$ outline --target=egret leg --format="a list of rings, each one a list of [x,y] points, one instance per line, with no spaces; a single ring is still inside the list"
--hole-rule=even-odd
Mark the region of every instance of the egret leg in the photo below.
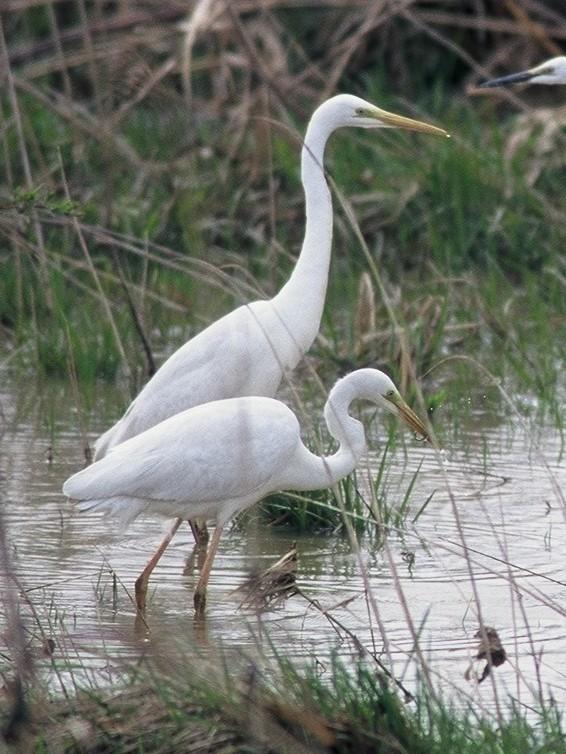
[[[135,583],[135,594],[136,604],[140,612],[144,612],[146,605],[146,599],[149,577],[178,529],[183,521],[183,518],[177,518],[174,523],[171,529],[163,539],[154,555],[149,561]]]
[[[189,524],[194,537],[195,541],[198,546],[207,546],[209,539],[209,534],[207,526],[204,520],[201,524],[198,519],[195,520],[189,520]]]
[[[206,590],[211,570],[223,529],[222,525],[217,524],[211,539],[206,556],[194,594],[194,604],[196,613],[200,616],[204,613],[206,602]]]
[[[199,572],[201,571],[206,557],[207,548],[205,544],[195,543],[193,549],[187,558],[183,571],[183,576],[191,576],[196,566]]]

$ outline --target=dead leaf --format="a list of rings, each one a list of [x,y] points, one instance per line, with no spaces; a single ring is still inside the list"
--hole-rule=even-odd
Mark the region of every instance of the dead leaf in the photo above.
[[[243,598],[239,607],[253,607],[257,609],[265,609],[289,598],[296,592],[296,573],[298,561],[296,541],[289,551],[282,556],[278,561],[261,573],[252,573],[246,581],[234,591],[243,593]]]

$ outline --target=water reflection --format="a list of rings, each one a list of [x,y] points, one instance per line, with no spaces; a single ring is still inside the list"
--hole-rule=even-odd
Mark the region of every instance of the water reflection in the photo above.
[[[286,552],[297,538],[256,521],[243,530],[235,527],[222,538],[209,587],[207,624],[194,623],[192,597],[197,571],[191,557],[193,540],[188,526],[181,528],[150,580],[149,606],[145,620],[136,619],[132,585],[169,524],[150,517],[136,520],[122,537],[115,535],[109,522],[95,515],[81,515],[60,495],[61,482],[82,464],[81,441],[72,415],[52,426],[34,422],[31,397],[14,388],[1,396],[4,419],[0,456],[3,509],[12,548],[11,554],[27,599],[32,643],[43,641],[38,625],[57,641],[57,651],[69,653],[86,682],[114,681],[123,661],[149,651],[159,655],[180,644],[187,651],[206,652],[220,644],[252,653],[273,651],[301,660],[316,657],[322,668],[336,646],[344,656],[355,656],[360,649],[347,633],[352,631],[364,647],[392,664],[394,674],[410,687],[415,681],[417,647],[435,683],[461,690],[490,704],[494,688],[487,682],[477,689],[463,678],[477,645],[478,599],[484,623],[496,627],[510,660],[495,671],[498,687],[529,705],[538,694],[566,701],[565,663],[566,563],[565,513],[560,495],[566,481],[565,467],[559,463],[560,441],[551,430],[536,449],[528,436],[511,424],[481,425],[475,415],[473,427],[461,431],[441,469],[435,451],[415,442],[410,453],[398,452],[383,484],[390,499],[401,501],[410,479],[422,462],[412,497],[414,514],[432,492],[433,498],[415,525],[391,532],[385,548],[377,548],[373,537],[364,537],[357,554],[346,537],[331,534],[299,538],[298,582],[302,591],[334,615],[347,631],[342,631],[300,595],[262,616],[238,607],[242,595],[233,593],[252,569],[262,570]],[[20,398],[29,408],[25,420],[16,409]],[[363,466],[357,482],[364,487]],[[366,468],[378,462],[370,455]]]

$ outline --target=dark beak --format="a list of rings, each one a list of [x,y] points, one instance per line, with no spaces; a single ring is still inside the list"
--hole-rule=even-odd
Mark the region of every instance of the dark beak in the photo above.
[[[524,71],[498,78],[489,80],[484,82],[479,85],[482,88],[487,88],[503,86],[511,84],[529,81],[538,74],[529,70]]]

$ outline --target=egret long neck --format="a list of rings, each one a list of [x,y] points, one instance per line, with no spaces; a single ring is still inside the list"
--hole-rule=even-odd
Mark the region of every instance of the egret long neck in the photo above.
[[[330,433],[339,444],[338,450],[332,455],[326,457],[318,458],[319,463],[316,470],[312,469],[311,474],[312,490],[334,484],[352,472],[362,457],[366,450],[365,432],[362,423],[350,416],[349,411],[352,402],[357,399],[367,399],[375,401],[375,392],[367,382],[364,375],[358,371],[351,374],[339,381],[333,388],[325,405],[324,415]]]
[[[305,234],[301,251],[294,269],[288,281],[275,298],[275,303],[288,324],[298,345],[306,350],[311,344],[319,330],[326,292],[331,252],[333,223],[331,194],[325,178],[323,164],[325,147],[331,131],[322,119],[316,117],[316,112],[308,127],[301,156],[301,175],[305,195],[306,215]]]

